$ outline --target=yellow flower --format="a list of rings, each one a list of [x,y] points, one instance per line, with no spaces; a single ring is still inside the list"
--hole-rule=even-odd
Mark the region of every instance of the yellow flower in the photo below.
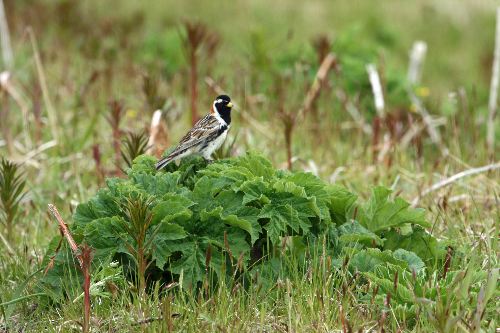
[[[133,109],[128,109],[126,112],[126,116],[127,118],[131,118],[132,119],[137,117],[138,111]]]
[[[427,87],[423,86],[416,88],[416,92],[417,96],[422,97],[428,97],[430,93],[430,89]]]

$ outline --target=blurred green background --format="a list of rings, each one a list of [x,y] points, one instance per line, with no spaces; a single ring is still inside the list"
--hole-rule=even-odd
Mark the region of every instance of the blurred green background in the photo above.
[[[319,34],[326,34],[334,42],[339,39],[349,39],[352,48],[370,49],[381,55],[386,63],[406,69],[409,49],[415,40],[422,40],[428,43],[428,55],[425,65],[423,79],[431,88],[436,89],[441,93],[459,86],[484,88],[489,84],[494,36],[495,1],[482,0],[398,1],[394,0],[376,1],[263,1],[93,1],[37,1],[7,0],[6,5],[9,16],[17,57],[22,48],[24,31],[27,26],[33,26],[41,44],[41,51],[48,54],[75,51],[84,52],[94,58],[80,65],[82,71],[96,66],[95,60],[104,60],[108,52],[116,52],[131,58],[139,67],[159,63],[167,73],[175,72],[184,62],[181,49],[176,47],[180,25],[185,20],[202,22],[220,35],[221,44],[217,56],[216,70],[222,72],[230,71],[235,64],[248,64],[252,56],[254,44],[258,42],[270,58],[281,57],[284,50],[301,52],[310,47],[310,41]],[[47,57],[46,62],[54,61],[56,57]],[[22,58],[16,57],[19,64],[23,63]]]
[[[340,165],[356,165],[363,169],[372,163],[370,148],[374,138],[360,133],[346,111],[346,103],[352,103],[370,127],[375,113],[373,97],[365,66],[373,62],[381,74],[387,113],[400,120],[410,118],[420,121],[407,94],[408,55],[415,40],[427,42],[427,49],[421,80],[415,91],[433,116],[444,116],[438,126],[445,141],[444,144],[464,160],[488,161],[485,149],[462,149],[463,144],[484,147],[487,107],[493,55],[496,1],[78,1],[54,0],[5,0],[16,64],[11,70],[13,81],[38,121],[38,143],[50,141],[61,132],[56,156],[83,154],[87,158],[79,167],[92,173],[92,145],[99,145],[104,165],[114,166],[110,142],[109,101],[122,101],[125,114],[119,127],[136,132],[149,126],[153,109],[163,108],[169,133],[169,145],[174,144],[189,127],[190,83],[186,23],[201,24],[207,33],[203,46],[198,51],[197,85],[200,93],[195,102],[201,115],[208,110],[216,92],[204,82],[208,76],[230,94],[240,107],[232,134],[238,137],[233,155],[247,149],[261,150],[280,166],[286,158],[282,131],[283,119],[277,114],[281,107],[291,114],[297,113],[320,64],[321,41],[325,50],[336,53],[339,68],[329,74],[327,86],[314,105],[314,117],[297,125],[292,139],[294,156],[320,164],[319,174],[328,177]],[[10,99],[6,105],[13,110],[2,120],[15,140],[23,136],[23,119],[16,104]],[[423,156],[433,160],[440,154],[425,133],[423,138],[424,156],[411,145],[406,152],[410,159]],[[9,154],[20,161],[33,145],[11,147]],[[36,63],[34,42],[40,54],[41,68]],[[146,77],[155,82],[155,88],[148,92]],[[53,109],[55,129],[50,130],[50,109]],[[46,89],[42,89],[40,70],[46,75]],[[401,135],[411,126],[403,120]],[[28,127],[34,127],[32,112]]]

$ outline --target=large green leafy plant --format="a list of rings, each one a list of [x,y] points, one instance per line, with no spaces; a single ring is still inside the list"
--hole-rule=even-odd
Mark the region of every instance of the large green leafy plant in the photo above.
[[[207,165],[202,158],[187,158],[178,166],[170,164],[166,171],[156,172],[154,158],[145,155],[136,158],[126,178],[112,178],[107,181],[107,187],[99,190],[95,197],[77,207],[70,228],[76,240],[90,245],[95,251],[95,264],[118,259],[124,267],[124,273],[144,275],[138,278],[142,285],[153,280],[178,280],[186,287],[196,287],[210,274],[218,279],[244,275],[260,267],[270,259],[279,260],[283,248],[294,245],[294,251],[289,251],[290,255],[305,256],[320,238],[333,257],[349,256],[352,271],[375,272],[376,268],[387,263],[398,266],[410,273],[425,271],[425,267],[434,267],[442,258],[441,244],[422,228],[429,226],[422,210],[410,208],[408,203],[401,199],[391,197],[391,191],[381,187],[374,188],[371,198],[364,204],[357,203],[357,197],[342,187],[327,184],[312,174],[300,172],[294,173],[275,169],[268,160],[258,154],[250,153],[242,157],[226,159]],[[41,282],[52,289],[68,292],[68,288],[61,288],[68,283],[67,274],[78,273],[67,252],[62,251],[55,256],[54,265]],[[47,258],[53,255],[54,246],[50,246]]]

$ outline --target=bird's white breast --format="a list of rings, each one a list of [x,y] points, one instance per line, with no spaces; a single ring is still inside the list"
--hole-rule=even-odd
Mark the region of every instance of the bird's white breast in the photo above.
[[[207,159],[210,159],[211,155],[222,145],[226,138],[227,134],[229,128],[228,128],[220,135],[214,140],[213,141],[209,143],[207,147],[203,153],[203,157]]]

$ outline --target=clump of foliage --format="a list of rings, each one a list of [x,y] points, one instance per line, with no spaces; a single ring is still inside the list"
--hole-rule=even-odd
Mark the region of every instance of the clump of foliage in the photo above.
[[[70,228],[76,239],[90,245],[95,251],[95,262],[107,262],[118,259],[127,268],[123,271],[136,272],[140,287],[154,280],[178,280],[183,286],[195,288],[205,281],[209,271],[220,280],[236,276],[248,276],[266,267],[270,259],[277,259],[284,248],[288,248],[291,256],[307,257],[310,248],[323,243],[332,257],[339,261],[346,255],[350,257],[349,266],[353,272],[374,272],[379,265],[396,265],[410,274],[423,272],[428,267],[436,267],[445,253],[440,243],[422,228],[430,226],[425,219],[423,210],[410,208],[408,203],[400,198],[391,199],[391,191],[382,187],[374,187],[372,197],[364,204],[357,203],[357,197],[342,187],[327,184],[312,174],[302,172],[294,173],[275,169],[268,160],[258,154],[250,153],[242,157],[226,159],[209,165],[201,158],[187,158],[178,166],[171,164],[164,173],[155,171],[155,158],[148,156],[139,156],[128,171],[128,178],[112,178],[107,180],[107,188],[99,190],[95,197],[77,207]],[[56,266],[42,279],[42,283],[62,292],[63,269],[72,269],[74,264],[64,251],[56,255]],[[47,256],[54,254],[49,250]]]
[[[122,141],[122,145],[120,151],[123,160],[128,168],[132,167],[132,163],[135,158],[140,155],[145,154],[148,147],[148,135],[143,131],[136,133],[132,132],[128,132],[126,137]]]
[[[24,188],[26,183],[23,175],[19,170],[19,165],[2,158],[0,162],[0,222],[5,226],[7,240],[11,242],[13,235],[14,220],[19,211],[20,202],[24,196]]]

